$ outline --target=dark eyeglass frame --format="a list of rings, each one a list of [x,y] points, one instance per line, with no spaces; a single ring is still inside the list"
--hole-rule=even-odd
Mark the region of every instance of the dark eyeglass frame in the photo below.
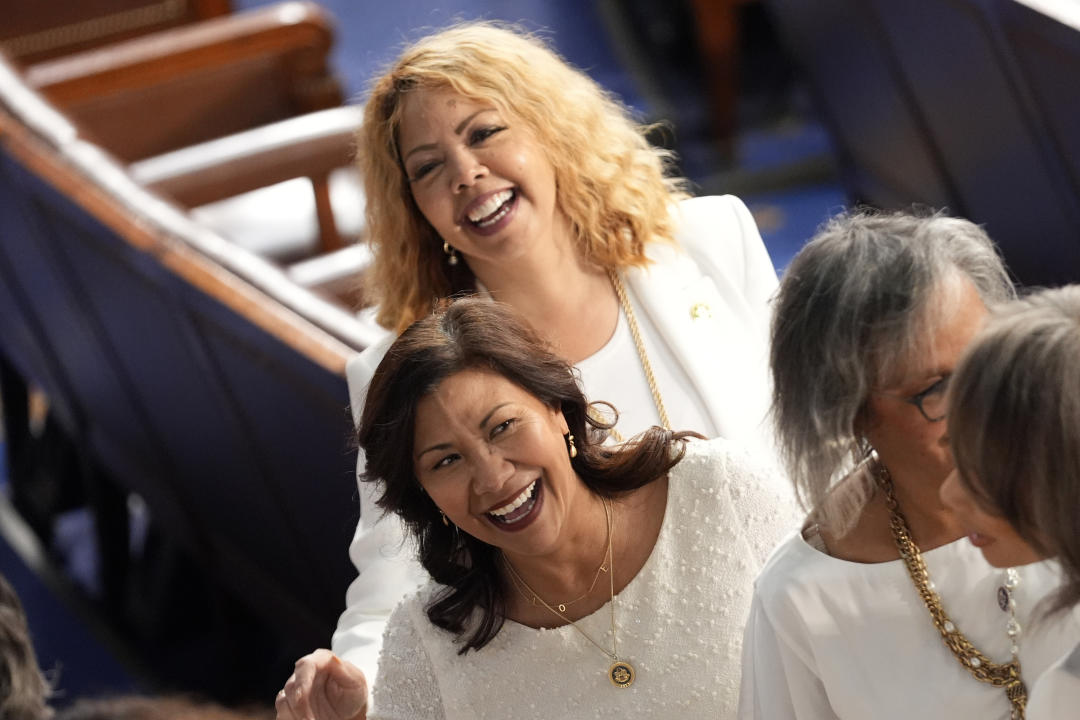
[[[876,394],[897,398],[916,407],[925,420],[931,423],[936,423],[944,420],[947,416],[947,411],[936,417],[931,417],[922,405],[926,397],[936,392],[940,392],[944,393],[948,386],[951,375],[946,375],[921,392],[911,396],[906,396],[883,392],[879,392]]]

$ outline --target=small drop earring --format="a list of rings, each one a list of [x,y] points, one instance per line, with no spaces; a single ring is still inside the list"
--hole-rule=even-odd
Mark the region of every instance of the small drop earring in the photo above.
[[[572,459],[577,457],[578,453],[574,440],[573,434],[568,434],[569,457]]]
[[[447,258],[447,263],[451,266],[455,266],[458,264],[459,260],[456,250],[448,242],[444,241],[443,246],[443,251]]]

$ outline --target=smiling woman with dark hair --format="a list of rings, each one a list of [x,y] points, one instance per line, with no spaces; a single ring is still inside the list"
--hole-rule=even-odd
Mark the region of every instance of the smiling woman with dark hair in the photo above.
[[[379,504],[404,522],[432,581],[393,612],[385,637],[371,718],[507,718],[530,706],[529,717],[574,717],[587,708],[590,717],[665,716],[678,707],[690,717],[733,717],[738,685],[738,651],[754,573],[794,519],[794,505],[774,472],[763,473],[727,442],[654,427],[621,446],[603,444],[610,424],[596,418],[578,384],[575,371],[504,305],[466,298],[413,325],[391,346],[373,376],[358,434],[368,461],[365,479],[381,489]],[[363,707],[356,698],[327,707],[333,717],[351,717]]]
[[[685,181],[673,175],[670,152],[651,145],[632,112],[583,72],[567,63],[539,36],[511,26],[472,21],[439,30],[410,45],[370,86],[356,153],[366,192],[367,233],[374,261],[365,281],[376,321],[392,333],[400,332],[448,296],[473,295],[509,304],[577,371],[588,394],[618,406],[612,438],[628,438],[656,424],[727,439],[771,458],[775,451],[768,422],[767,333],[770,297],[777,277],[748,208],[733,196],[687,198]],[[284,719],[314,713],[324,688],[311,684],[340,657],[373,678],[385,619],[396,603],[423,580],[423,571],[402,552],[402,529],[395,515],[382,522],[369,488],[359,489],[360,518],[349,554],[360,573],[349,589],[330,652],[318,651],[300,660],[276,701]],[[349,361],[347,372],[355,421],[374,371],[393,338],[389,336]],[[350,675],[349,690],[363,695],[364,674]]]

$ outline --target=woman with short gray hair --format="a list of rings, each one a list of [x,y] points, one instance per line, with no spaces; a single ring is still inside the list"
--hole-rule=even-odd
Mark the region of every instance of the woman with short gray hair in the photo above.
[[[945,430],[946,390],[954,365],[985,320],[987,309],[1014,296],[1012,285],[991,241],[976,224],[949,217],[855,212],[832,219],[792,261],[780,285],[773,324],[771,361],[774,383],[774,419],[782,455],[808,517],[804,527],[781,544],[759,577],[745,640],[741,718],[890,718],[1023,717],[1026,679],[1033,678],[1080,637],[1080,625],[1065,623],[1019,638],[1008,631],[1023,626],[1034,605],[1055,586],[1054,572],[1044,562],[1005,572],[992,568],[967,541],[959,520],[940,504],[937,491],[953,467]]]

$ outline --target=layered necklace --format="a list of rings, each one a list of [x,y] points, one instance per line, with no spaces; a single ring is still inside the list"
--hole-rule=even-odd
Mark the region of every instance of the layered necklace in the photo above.
[[[590,587],[589,591],[574,600],[562,603],[549,603],[539,596],[518,573],[504,554],[503,559],[509,575],[515,587],[527,601],[534,605],[540,605],[571,626],[612,661],[607,673],[608,678],[614,687],[625,688],[633,684],[635,677],[635,670],[629,662],[618,657],[614,584],[613,549],[614,522],[612,510],[607,499],[602,497],[607,527],[607,546],[605,556]],[[609,577],[612,646],[610,651],[598,642],[575,622],[565,615],[566,607],[589,595],[602,571],[607,573]]]
[[[945,644],[965,669],[978,680],[1004,689],[1011,706],[1011,720],[1024,720],[1027,692],[1021,674],[1019,654],[1020,625],[1016,618],[1014,593],[1019,584],[1019,575],[1013,567],[1006,570],[1004,583],[998,590],[998,605],[1010,615],[1005,629],[1010,639],[1012,660],[1007,663],[995,663],[972,645],[946,613],[921,553],[913,538],[895,496],[894,485],[888,469],[875,457],[875,479],[885,495],[885,502],[890,514],[890,526],[896,546],[913,582]]]

